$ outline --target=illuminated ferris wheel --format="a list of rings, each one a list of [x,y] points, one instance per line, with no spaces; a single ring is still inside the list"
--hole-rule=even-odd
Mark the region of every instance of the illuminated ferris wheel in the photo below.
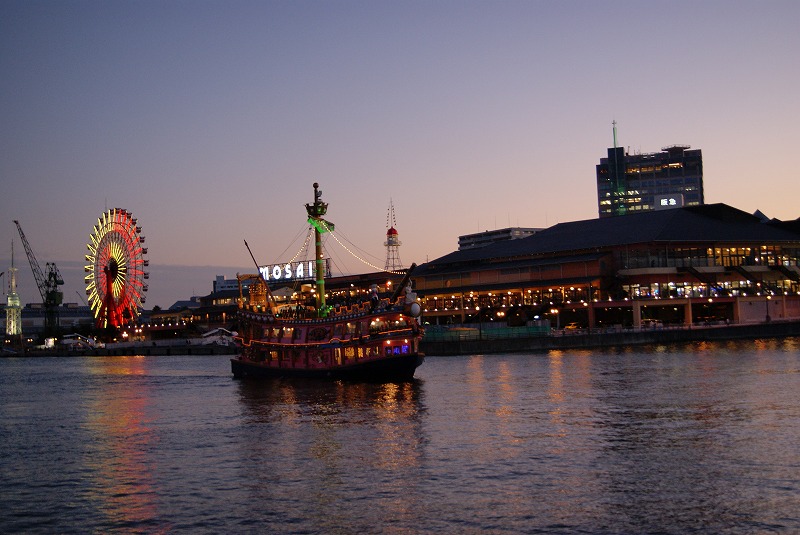
[[[98,219],[87,245],[89,252],[85,257],[90,264],[85,266],[86,293],[98,328],[118,327],[136,319],[142,308],[148,288],[144,281],[150,276],[143,270],[150,263],[143,257],[148,251],[142,245],[146,239],[141,234],[141,227],[128,211],[118,208],[114,208],[103,213]]]

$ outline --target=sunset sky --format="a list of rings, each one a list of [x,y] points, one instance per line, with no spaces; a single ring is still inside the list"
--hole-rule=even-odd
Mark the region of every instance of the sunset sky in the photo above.
[[[393,201],[404,264],[432,260],[456,249],[458,235],[511,226],[538,227],[597,217],[595,167],[612,142],[611,120],[617,120],[619,143],[632,151],[653,152],[667,145],[686,144],[703,150],[705,199],[786,220],[800,217],[800,181],[795,160],[800,140],[800,1],[782,1],[362,1],[4,1],[0,3],[0,272],[8,269],[14,239],[22,302],[40,301],[13,219],[18,219],[42,266],[55,260],[65,277],[65,300],[77,302],[84,291],[82,262],[95,219],[108,208],[121,207],[133,213],[143,228],[151,266],[147,306],[169,307],[176,300],[210,293],[213,277],[252,269],[244,238],[263,264],[294,257],[306,226],[304,204],[313,200],[312,182],[319,182],[340,239],[382,268],[388,206]],[[335,274],[371,271],[330,239]]]

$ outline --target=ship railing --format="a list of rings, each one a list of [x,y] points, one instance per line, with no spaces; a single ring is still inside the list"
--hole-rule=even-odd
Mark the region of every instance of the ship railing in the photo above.
[[[398,308],[397,307],[393,307],[389,299],[384,298],[373,308],[371,302],[367,301],[346,305],[347,304],[334,305],[334,311],[335,315],[340,316],[365,314],[371,312],[379,312],[395,310]]]

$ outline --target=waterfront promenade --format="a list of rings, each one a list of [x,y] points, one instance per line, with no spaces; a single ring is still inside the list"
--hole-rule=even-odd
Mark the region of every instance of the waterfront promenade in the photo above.
[[[715,341],[745,339],[776,338],[800,336],[800,320],[758,323],[722,325],[660,326],[656,328],[639,328],[556,330],[549,332],[529,327],[498,327],[485,324],[479,328],[471,326],[455,326],[448,328],[428,327],[420,349],[428,356],[443,356],[545,351],[553,349],[594,348],[640,345],[682,343],[697,341]]]
[[[421,343],[421,350],[428,356],[448,356],[548,351],[554,349],[584,349],[683,343],[701,341],[746,340],[800,336],[800,319],[750,324],[674,326],[659,326],[655,328],[627,328],[560,330],[549,330],[539,327],[511,327],[486,324],[480,327],[456,325],[449,327],[428,327]],[[226,355],[235,354],[236,346],[221,344],[191,344],[184,340],[165,340],[151,343],[126,343],[110,344],[104,347],[72,350],[31,350],[15,353],[3,353],[3,356],[103,356],[126,355],[160,356],[171,355]]]

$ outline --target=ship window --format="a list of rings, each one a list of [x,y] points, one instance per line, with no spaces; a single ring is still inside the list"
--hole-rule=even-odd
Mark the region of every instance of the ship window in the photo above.
[[[371,322],[370,327],[370,332],[375,333],[385,331],[387,328],[386,324],[381,318],[377,318]]]

